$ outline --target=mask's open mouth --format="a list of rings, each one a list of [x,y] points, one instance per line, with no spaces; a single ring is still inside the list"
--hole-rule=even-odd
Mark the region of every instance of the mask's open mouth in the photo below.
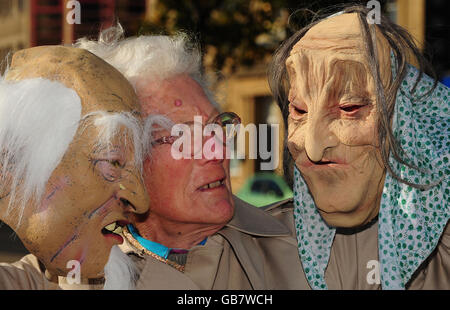
[[[122,233],[123,229],[123,227],[127,225],[129,223],[125,221],[117,221],[115,222],[114,222],[105,226],[101,231],[103,235],[104,235],[112,234],[119,235]]]

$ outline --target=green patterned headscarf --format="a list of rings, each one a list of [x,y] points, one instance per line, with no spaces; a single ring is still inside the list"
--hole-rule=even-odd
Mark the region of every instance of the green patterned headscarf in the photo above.
[[[425,97],[422,96],[430,91],[434,81],[429,77],[424,75],[417,86],[413,96],[410,91],[419,74],[418,70],[412,66],[408,66],[406,77],[397,93],[393,123],[393,132],[396,139],[408,156],[407,162],[420,169],[412,168],[400,163],[390,156],[389,160],[394,172],[403,179],[415,184],[434,185],[426,190],[421,190],[400,182],[387,172],[381,199],[378,224],[378,237],[381,283],[382,289],[403,289],[413,274],[436,247],[450,216],[449,197],[450,171],[449,167],[450,131],[449,105],[450,89],[439,83],[432,93]],[[327,289],[324,276],[329,259],[335,231],[325,223],[319,213],[309,192],[305,182],[296,166],[294,172],[294,213],[299,253],[308,282],[313,289]]]

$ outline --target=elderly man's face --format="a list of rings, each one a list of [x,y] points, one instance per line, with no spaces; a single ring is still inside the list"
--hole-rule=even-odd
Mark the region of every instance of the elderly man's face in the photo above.
[[[122,236],[106,231],[105,227],[113,223],[125,225],[131,212],[145,213],[148,209],[148,197],[135,161],[133,138],[130,132],[123,127],[118,135],[105,144],[99,142],[100,127],[95,124],[96,115],[85,118],[85,126],[81,125],[59,164],[48,180],[43,198],[36,208],[26,207],[23,222],[16,231],[26,247],[42,261],[51,274],[65,276],[73,265],[68,265],[69,261],[76,260],[81,264],[81,278],[93,278],[101,276],[113,245],[122,243]],[[8,78],[12,80],[20,80],[35,77],[53,78],[55,72],[59,72],[58,81],[62,82],[76,91],[81,99],[83,115],[93,112],[101,111],[109,113],[136,112],[140,110],[134,90],[124,77],[109,65],[86,51],[61,47],[55,48],[42,47],[23,51],[13,62]]]
[[[384,180],[384,168],[381,161],[377,130],[377,106],[374,82],[365,56],[358,21],[355,14],[344,14],[322,22],[310,29],[306,34],[294,47],[286,63],[290,79],[288,133],[288,146],[297,166],[306,182],[322,217],[330,226],[345,227],[354,227],[368,222],[378,213],[379,201]],[[382,68],[389,68],[388,53],[380,47]],[[382,80],[386,81],[389,73],[383,69]]]
[[[149,157],[144,164],[144,177],[146,186],[150,196],[150,216],[181,225],[188,224],[224,225],[231,219],[234,209],[229,172],[229,159],[183,159],[177,160],[171,157],[171,144],[162,144],[153,147]],[[182,123],[193,122],[195,116],[200,116],[205,122],[219,113],[212,105],[197,82],[185,75],[180,75],[161,82],[149,82],[142,81],[137,84],[137,92],[145,114],[162,114],[169,118],[175,123]],[[214,188],[202,189],[205,185],[222,180],[222,185]],[[169,131],[158,132],[155,138],[170,135]]]

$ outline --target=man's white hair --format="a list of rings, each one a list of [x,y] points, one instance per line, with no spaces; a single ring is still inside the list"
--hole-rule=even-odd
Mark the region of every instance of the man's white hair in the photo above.
[[[89,40],[86,38],[79,39],[73,46],[76,47],[86,49],[107,62],[121,72],[130,82],[136,88],[137,80],[160,81],[182,74],[187,74],[200,85],[211,103],[219,110],[219,107],[208,88],[207,83],[202,74],[202,65],[201,54],[196,44],[191,40],[187,34],[181,32],[173,36],[157,35],[148,35],[124,39],[124,31],[121,25],[120,24],[101,31],[97,41]]]
[[[120,128],[125,127],[133,138],[136,164],[141,165],[144,153],[143,146],[143,131],[141,122],[128,112],[116,113],[96,112],[81,118],[82,109],[81,100],[75,91],[58,82],[42,78],[27,79],[19,81],[8,81],[0,76],[0,200],[10,198],[5,214],[11,214],[17,219],[16,226],[21,224],[25,206],[36,207],[41,201],[49,178],[62,159],[74,137],[80,125],[93,124],[104,129],[100,133],[98,138],[99,142],[111,141],[112,137],[116,136]],[[88,120],[88,116],[94,117]]]

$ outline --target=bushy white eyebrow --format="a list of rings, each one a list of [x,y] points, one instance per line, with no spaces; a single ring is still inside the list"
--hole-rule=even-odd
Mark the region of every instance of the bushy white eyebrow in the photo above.
[[[84,126],[90,123],[99,128],[99,132],[97,140],[97,145],[107,146],[105,148],[110,148],[113,139],[121,135],[122,135],[121,143],[124,143],[124,147],[127,148],[127,139],[124,137],[127,135],[132,137],[134,150],[134,158],[136,166],[142,175],[143,160],[146,154],[146,144],[144,131],[141,120],[131,112],[116,112],[96,111],[85,115],[82,120],[83,124],[82,130],[84,130]],[[89,122],[86,121],[91,118],[93,118],[93,120]],[[126,131],[121,131],[124,127]]]

